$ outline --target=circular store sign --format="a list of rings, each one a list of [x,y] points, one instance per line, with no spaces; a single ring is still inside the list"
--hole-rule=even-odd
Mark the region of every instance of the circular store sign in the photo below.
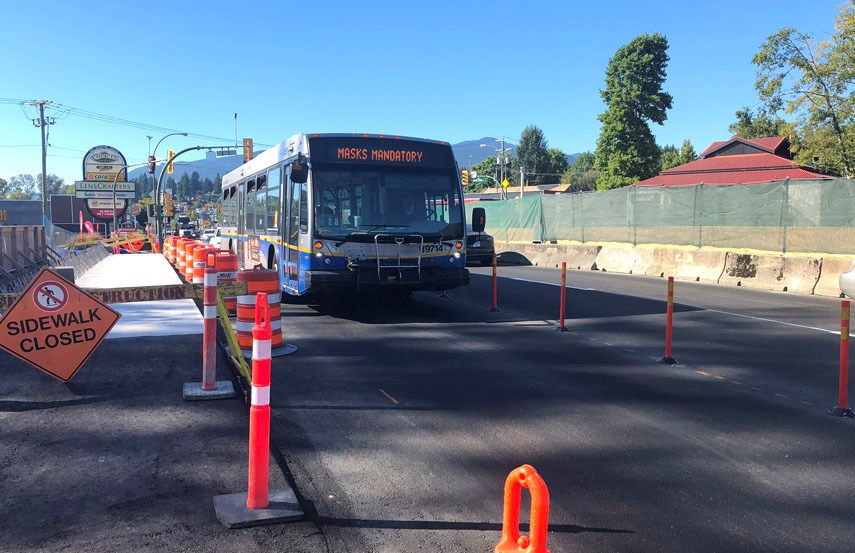
[[[128,200],[117,199],[114,204],[112,199],[87,199],[86,202],[87,209],[94,218],[112,220],[114,216],[119,217],[124,213],[126,206]]]
[[[110,146],[102,145],[91,148],[84,157],[83,164],[83,181],[112,182],[116,181],[116,175],[124,170],[127,165],[127,161],[121,152]],[[127,180],[120,177],[118,180]]]

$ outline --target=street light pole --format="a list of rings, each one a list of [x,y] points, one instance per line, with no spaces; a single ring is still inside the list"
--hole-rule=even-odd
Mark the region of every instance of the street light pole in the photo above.
[[[181,135],[186,137],[190,133],[184,132],[173,132],[164,136],[157,142],[151,154],[156,160],[156,152],[159,145],[167,138],[171,136]],[[153,191],[155,194],[154,203],[156,209],[159,204],[160,182],[158,179],[157,185]],[[155,208],[156,229],[158,230],[158,238],[160,239],[159,233],[160,225],[160,219]],[[156,171],[153,179],[157,178]],[[160,171],[162,176],[164,169]]]
[[[118,227],[117,220],[117,214],[116,203],[117,199],[116,194],[116,187],[119,176],[124,172],[125,176],[125,183],[127,180],[127,169],[129,168],[147,164],[147,162],[143,163],[139,163],[128,165],[122,165],[122,168],[118,171],[114,177],[112,185],[112,198],[113,206],[112,204],[113,218],[113,231],[116,232]]]
[[[151,154],[151,141],[153,137],[150,135],[145,135],[148,139],[148,155],[150,158]],[[148,172],[146,172],[146,181],[145,181],[147,186],[149,185],[150,179],[148,176]],[[141,195],[145,194],[145,192],[141,190]]]

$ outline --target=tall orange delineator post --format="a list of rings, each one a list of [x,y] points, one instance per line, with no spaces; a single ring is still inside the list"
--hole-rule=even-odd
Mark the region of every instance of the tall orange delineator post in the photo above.
[[[674,365],[678,362],[672,357],[672,337],[673,315],[674,285],[674,276],[668,276],[668,288],[666,314],[666,325],[665,356],[658,360],[659,363]]]
[[[272,491],[268,489],[269,475],[269,454],[271,409],[270,404],[271,369],[271,345],[273,332],[270,322],[271,313],[267,301],[267,293],[258,292],[255,301],[255,323],[252,330],[253,338],[251,397],[249,435],[248,492],[244,494],[234,494],[214,497],[214,503],[218,519],[226,526],[232,528],[274,523],[301,519],[303,515],[292,489]]]
[[[842,300],[841,305],[840,360],[839,378],[838,401],[837,406],[829,410],[829,414],[834,416],[855,418],[855,413],[852,409],[848,407],[848,382],[849,360],[849,341],[850,319],[850,304],[849,300]]]
[[[492,263],[492,270],[493,302],[491,307],[490,312],[499,312],[500,310],[497,303],[497,257],[494,251]]]
[[[566,262],[562,262],[561,277],[560,297],[559,320],[559,325],[556,331],[561,332],[569,332],[565,325],[565,316],[566,294]]]
[[[502,536],[493,553],[549,553],[547,546],[549,503],[549,493],[544,481],[533,467],[527,464],[514,469],[507,477],[504,489],[504,505]],[[528,488],[531,495],[531,504],[529,536],[521,536],[519,530],[521,487]]]
[[[268,488],[270,420],[271,351],[272,329],[270,323],[270,313],[266,293],[257,293],[256,297],[255,324],[252,330],[253,337],[251,399],[249,437],[249,463],[247,509],[263,509],[269,505]]]
[[[183,392],[184,400],[205,400],[230,398],[235,396],[234,386],[230,380],[216,381],[216,359],[217,293],[217,268],[209,267],[204,270],[203,309],[203,356],[202,383],[185,383]]]

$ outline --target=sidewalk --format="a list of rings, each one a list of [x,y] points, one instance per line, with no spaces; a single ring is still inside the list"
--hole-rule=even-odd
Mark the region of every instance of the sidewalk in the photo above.
[[[202,333],[203,319],[193,300],[176,300],[111,304],[113,308],[122,314],[122,317],[106,339],[127,338],[137,336],[176,336]],[[77,279],[77,286],[90,289],[136,287],[177,284],[181,284],[181,280],[170,264],[162,255],[148,254],[134,254],[130,255],[114,255],[106,258],[93,268]]]
[[[31,552],[68,551],[92,553],[152,551],[245,552],[267,551],[326,552],[324,537],[313,523],[307,521],[237,530],[226,529],[216,518],[212,502],[215,495],[247,491],[248,408],[241,399],[186,403],[182,398],[183,383],[201,380],[201,317],[189,299],[130,308],[133,304],[115,305],[125,314],[111,335],[125,326],[122,334],[102,343],[72,381],[66,385],[0,351],[0,545],[0,552]],[[110,256],[77,282],[82,287],[112,287],[167,283],[158,279],[177,278],[159,254]],[[270,489],[287,486],[275,459],[271,459]],[[218,353],[218,378],[230,378],[232,372],[223,352]],[[188,333],[187,325],[198,318],[198,329]],[[187,302],[196,312],[192,317]]]

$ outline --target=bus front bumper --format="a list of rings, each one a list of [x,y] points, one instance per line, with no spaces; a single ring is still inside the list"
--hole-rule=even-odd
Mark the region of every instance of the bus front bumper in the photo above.
[[[309,270],[306,275],[307,284],[310,289],[320,292],[353,291],[359,292],[394,291],[433,291],[448,290],[469,284],[470,278],[469,270],[462,268],[423,268],[420,275],[416,269],[382,269],[379,275],[376,269],[361,268],[354,270],[335,271]]]

